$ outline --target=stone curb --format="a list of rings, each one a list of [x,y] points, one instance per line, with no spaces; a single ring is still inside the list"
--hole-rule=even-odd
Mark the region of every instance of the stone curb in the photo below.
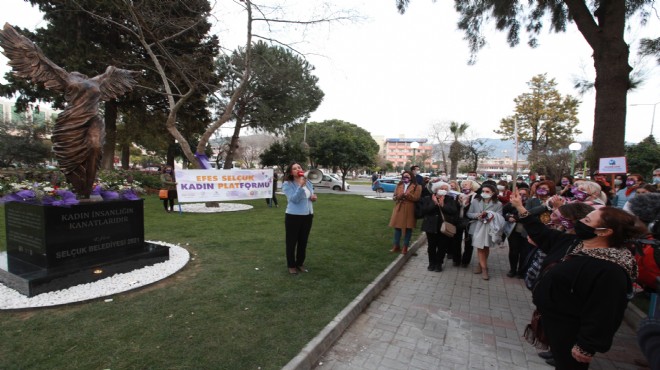
[[[281,369],[289,370],[304,370],[313,368],[321,357],[336,341],[350,325],[381,292],[392,280],[407,261],[420,247],[426,243],[426,233],[421,233],[419,238],[411,246],[407,255],[401,255],[394,261],[371,283],[347,306],[315,337],[301,350],[302,351]]]

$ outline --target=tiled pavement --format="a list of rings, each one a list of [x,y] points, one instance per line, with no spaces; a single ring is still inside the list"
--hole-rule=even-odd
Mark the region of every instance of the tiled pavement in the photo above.
[[[537,351],[522,338],[525,325],[529,322],[533,309],[530,292],[525,288],[522,280],[507,278],[508,262],[506,249],[492,249],[489,260],[490,281],[484,281],[469,268],[454,267],[445,261],[444,272],[427,272],[428,261],[425,244],[418,243],[417,256],[411,255],[392,278],[389,285],[357,316],[343,333],[319,359],[311,359],[317,370],[364,369],[421,369],[552,369],[536,355]],[[597,354],[590,369],[647,369],[637,362],[644,359],[637,346],[634,331],[624,322],[618,332],[612,350],[605,354]],[[301,363],[296,368],[309,368]]]

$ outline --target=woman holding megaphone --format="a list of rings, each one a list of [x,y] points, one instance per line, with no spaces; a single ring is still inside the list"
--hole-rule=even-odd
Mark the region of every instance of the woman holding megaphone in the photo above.
[[[289,273],[294,275],[300,272],[308,272],[304,264],[308,239],[311,230],[313,217],[313,204],[317,199],[312,184],[305,176],[305,174],[300,164],[294,162],[289,165],[285,173],[282,189],[287,199],[287,206],[285,216],[286,252],[287,262]]]

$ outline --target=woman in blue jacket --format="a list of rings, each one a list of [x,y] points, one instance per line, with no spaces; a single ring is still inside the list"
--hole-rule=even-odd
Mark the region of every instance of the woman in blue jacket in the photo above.
[[[317,199],[311,182],[305,178],[304,173],[300,164],[294,162],[289,165],[284,175],[282,189],[287,199],[287,206],[285,216],[286,252],[287,262],[289,273],[294,275],[300,272],[308,272],[304,264],[308,239],[311,230],[313,218],[313,204]]]

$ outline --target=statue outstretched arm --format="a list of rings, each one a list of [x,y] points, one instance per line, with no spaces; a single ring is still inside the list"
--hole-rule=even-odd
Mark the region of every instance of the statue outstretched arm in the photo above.
[[[0,46],[4,49],[3,53],[9,60],[9,65],[13,68],[13,73],[19,77],[29,79],[35,83],[43,83],[46,89],[61,92],[65,91],[68,83],[69,73],[54,63],[45,56],[39,47],[26,37],[20,34],[9,24],[5,23],[4,27],[0,32]]]
[[[123,95],[127,92],[131,91],[137,82],[134,78],[138,76],[140,72],[121,69],[109,65],[103,74],[94,77],[92,80],[98,82],[101,94],[101,100],[106,101],[111,100]]]

